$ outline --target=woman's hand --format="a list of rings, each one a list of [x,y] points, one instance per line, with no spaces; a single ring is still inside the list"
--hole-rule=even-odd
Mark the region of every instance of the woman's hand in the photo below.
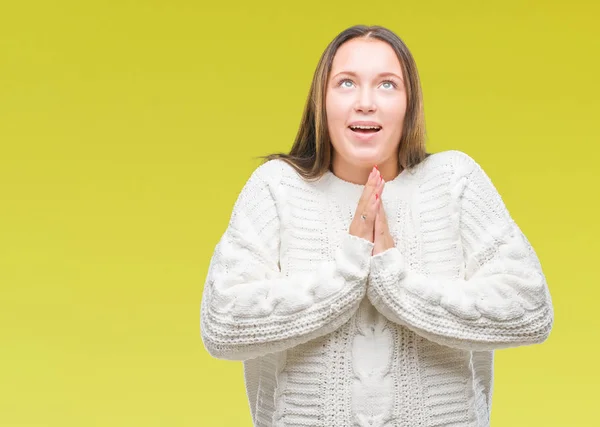
[[[373,255],[376,255],[385,251],[396,246],[395,245],[393,238],[390,233],[384,207],[383,208],[383,204],[379,203],[378,211],[376,217],[374,227],[374,242]]]
[[[350,234],[364,239],[374,243],[374,238],[375,222],[380,203],[380,195],[383,189],[384,182],[378,169],[374,167],[368,179],[360,199],[353,219],[348,230]]]

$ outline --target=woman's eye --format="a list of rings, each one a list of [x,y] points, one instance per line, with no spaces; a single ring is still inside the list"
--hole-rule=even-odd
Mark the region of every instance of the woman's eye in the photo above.
[[[339,86],[347,88],[350,88],[353,83],[352,81],[348,79],[344,79],[339,82]],[[395,83],[392,81],[388,80],[383,82],[382,85],[386,85],[388,86],[383,88],[387,89],[392,89],[396,87]]]

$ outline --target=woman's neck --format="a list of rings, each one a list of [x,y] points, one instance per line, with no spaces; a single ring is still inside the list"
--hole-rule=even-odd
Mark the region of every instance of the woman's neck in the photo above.
[[[383,178],[386,182],[395,179],[401,171],[397,159],[392,159],[381,164],[375,165],[361,165],[351,164],[342,160],[334,157],[332,164],[332,173],[344,181],[360,185],[365,185],[371,172],[373,167],[377,166]]]

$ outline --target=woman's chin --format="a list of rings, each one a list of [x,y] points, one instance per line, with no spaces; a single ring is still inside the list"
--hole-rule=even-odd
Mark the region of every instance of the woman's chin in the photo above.
[[[375,164],[381,164],[384,158],[384,154],[382,151],[381,146],[369,145],[362,144],[358,145],[349,143],[342,147],[338,147],[338,153],[341,161],[342,158],[344,163],[350,164],[357,168],[371,169]]]
[[[368,168],[372,167],[380,161],[381,157],[381,153],[377,150],[371,149],[366,149],[356,150],[351,157],[352,161],[356,166]]]

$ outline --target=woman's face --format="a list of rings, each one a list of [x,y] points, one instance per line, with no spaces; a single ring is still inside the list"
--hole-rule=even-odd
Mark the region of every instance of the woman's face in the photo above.
[[[370,170],[375,164],[397,167],[397,152],[402,131],[407,102],[401,65],[393,49],[385,42],[374,39],[353,39],[340,46],[334,58],[326,92],[326,109],[328,130],[334,150],[334,168],[348,172],[357,168]],[[375,127],[375,129],[360,129],[355,126],[368,127]]]

